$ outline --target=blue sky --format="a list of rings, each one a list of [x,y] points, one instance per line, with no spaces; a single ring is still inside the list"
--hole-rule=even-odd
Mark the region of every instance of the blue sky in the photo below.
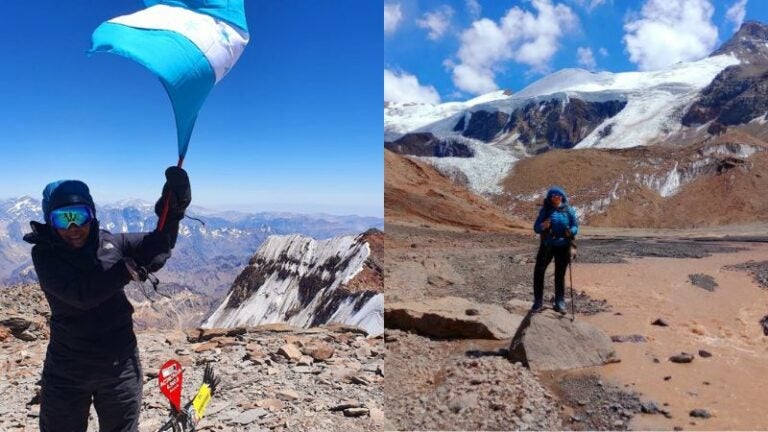
[[[384,0],[384,62],[385,100],[402,101],[441,102],[466,99],[497,89],[519,90],[546,74],[560,69],[577,67],[595,71],[606,70],[611,72],[660,69],[680,61],[696,60],[706,56],[730,37],[744,19],[768,22],[768,2],[753,0],[536,0],[514,1],[466,0]]]
[[[214,208],[254,211],[283,210],[306,213],[319,212],[383,216],[383,179],[380,63],[383,42],[380,3],[350,0],[263,1],[245,0],[251,41],[234,69],[214,89],[200,113],[184,165],[192,179],[194,204]],[[0,72],[0,92],[5,103],[0,111],[0,144],[3,148],[0,199],[28,195],[38,198],[47,181],[72,177],[88,182],[97,202],[105,203],[131,197],[154,201],[162,188],[164,168],[177,162],[176,134],[170,104],[160,83],[149,71],[125,58],[105,53],[87,57],[91,33],[102,21],[143,8],[141,0],[81,1],[39,0],[31,2],[0,1],[0,16],[7,17],[0,29],[0,50],[5,60]]]

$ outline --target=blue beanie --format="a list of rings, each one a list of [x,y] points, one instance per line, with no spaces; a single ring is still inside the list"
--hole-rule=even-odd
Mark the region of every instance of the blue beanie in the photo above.
[[[95,216],[95,205],[89,191],[88,187],[84,182],[77,180],[60,180],[48,184],[43,191],[43,199],[42,204],[45,220],[47,223],[51,212],[55,209],[75,204],[81,204],[88,205]]]

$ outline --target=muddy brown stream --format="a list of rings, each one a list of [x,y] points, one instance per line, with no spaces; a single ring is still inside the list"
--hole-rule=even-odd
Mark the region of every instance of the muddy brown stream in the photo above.
[[[630,425],[633,429],[649,430],[671,429],[675,426],[698,430],[768,429],[768,417],[766,413],[765,392],[768,387],[768,337],[763,335],[759,322],[768,311],[768,291],[761,289],[747,272],[723,269],[726,266],[768,259],[768,243],[747,244],[744,251],[693,259],[650,258],[632,259],[627,264],[576,264],[574,285],[594,298],[607,299],[613,307],[612,312],[586,317],[577,317],[598,326],[609,335],[644,335],[647,343],[614,343],[622,361],[597,369],[604,378],[623,384],[660,404],[667,403],[672,415],[671,420],[659,415],[637,415]],[[692,285],[687,275],[701,273],[712,276],[719,286],[712,292]],[[671,363],[668,358],[682,351],[696,355],[692,363],[685,364]],[[706,408],[713,416],[708,419],[691,418],[688,413],[696,408]],[[660,317],[669,323],[668,327],[655,326],[650,323]],[[699,355],[699,350],[707,351],[713,355],[706,359]]]

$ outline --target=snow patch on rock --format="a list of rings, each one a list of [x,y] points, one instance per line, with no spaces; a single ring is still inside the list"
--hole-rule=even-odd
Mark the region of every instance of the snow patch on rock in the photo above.
[[[269,236],[251,260],[251,264],[235,282],[220,306],[203,324],[205,328],[248,326],[280,322],[305,327],[334,322],[359,326],[371,334],[383,333],[383,294],[370,292],[346,292],[342,288],[360,272],[371,252],[368,243],[359,236],[345,236],[322,240],[317,240],[301,235]]]

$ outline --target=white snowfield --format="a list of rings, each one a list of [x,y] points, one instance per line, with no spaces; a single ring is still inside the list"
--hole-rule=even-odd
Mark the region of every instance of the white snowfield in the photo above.
[[[473,150],[474,156],[470,158],[458,157],[420,157],[416,158],[431,164],[439,171],[445,175],[452,178],[458,173],[464,174],[468,181],[468,188],[478,194],[497,194],[503,191],[499,184],[510,168],[518,159],[514,154],[495,145],[486,144],[480,141],[462,137],[465,144]]]
[[[439,104],[388,102],[384,109],[384,121],[385,141],[394,140],[407,133],[411,132],[452,116],[478,105],[497,100],[508,99],[504,90],[499,90],[462,102],[450,102]]]
[[[369,245],[358,236],[345,236],[324,240],[317,240],[299,235],[268,237],[258,250],[254,259],[260,263],[255,265],[279,269],[265,275],[265,282],[234,308],[226,308],[233,291],[228,294],[214,313],[203,324],[204,328],[247,326],[271,323],[284,323],[304,327],[310,326],[318,315],[327,315],[323,321],[353,325],[364,329],[371,335],[383,334],[384,324],[383,294],[350,293],[344,294],[341,301],[334,305],[332,314],[323,308],[324,302],[359,273],[370,254]],[[321,278],[323,286],[306,305],[302,305],[299,294],[301,281],[305,276]],[[346,264],[328,269],[328,261]],[[280,277],[279,268],[288,274],[284,279]]]
[[[575,98],[590,102],[617,100],[626,102],[626,106],[614,117],[606,119],[574,148],[626,148],[651,144],[682,129],[681,119],[700,91],[710,83],[724,68],[741,63],[733,55],[720,55],[689,63],[679,63],[665,70],[641,72],[591,72],[580,69],[564,69],[542,78],[516,93],[506,97],[500,90],[463,103],[453,102],[437,105],[407,105],[390,104],[385,110],[385,135],[394,136],[412,132],[430,132],[443,139],[460,134],[452,130],[463,116],[466,122],[473,111],[501,111],[508,114],[529,104],[555,99],[565,101]],[[468,160],[460,158],[423,158],[443,170],[459,169],[469,178],[470,188],[478,192],[493,194],[500,190],[499,183],[506,175],[519,154],[514,151],[516,137],[503,136],[495,141],[482,145],[508,155],[508,159],[487,156],[495,152],[476,152],[476,157]],[[499,168],[501,163],[508,163],[506,169]],[[674,189],[674,185],[665,185],[669,189]]]

